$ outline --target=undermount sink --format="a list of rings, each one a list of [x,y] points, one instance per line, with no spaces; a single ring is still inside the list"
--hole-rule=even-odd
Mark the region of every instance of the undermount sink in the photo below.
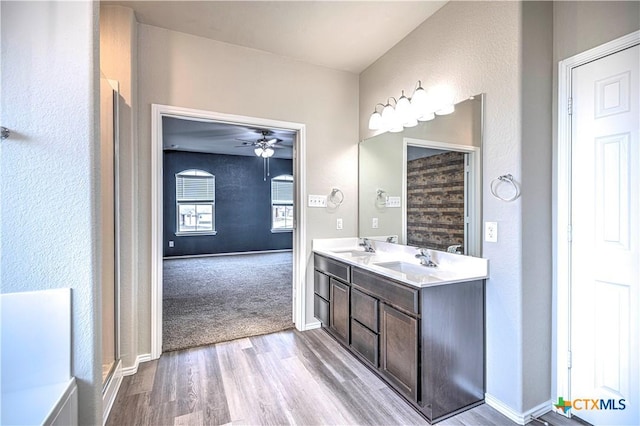
[[[334,253],[349,255],[353,257],[364,256],[370,256],[375,255],[375,252],[367,252],[363,250],[353,249],[346,249],[342,250],[333,250]]]
[[[415,264],[399,261],[392,261],[390,262],[375,263],[374,265],[380,267],[392,270],[406,275],[408,280],[417,281],[421,281],[421,278],[428,276],[433,280],[439,279],[430,275],[438,270],[437,269]]]

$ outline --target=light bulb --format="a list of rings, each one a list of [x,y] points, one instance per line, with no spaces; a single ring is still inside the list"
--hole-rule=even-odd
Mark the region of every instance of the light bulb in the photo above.
[[[382,118],[380,113],[376,111],[375,112],[371,114],[368,126],[369,130],[380,130],[382,127]]]
[[[260,147],[258,147],[254,149],[254,152],[256,156],[262,156],[263,152],[263,149]]]
[[[389,130],[392,128],[397,128],[397,121],[396,112],[394,108],[388,103],[384,108],[381,115],[382,123],[382,130]]]
[[[268,158],[273,156],[275,151],[274,150],[273,148],[268,147],[263,151],[262,156],[264,158]]]
[[[434,110],[436,114],[441,115],[445,115],[454,112],[455,108],[453,107],[454,103],[454,99],[455,95],[452,89],[448,86],[440,85],[430,90],[430,94],[432,97],[435,106]]]
[[[406,123],[410,123],[414,120],[412,108],[411,104],[408,98],[404,95],[404,91],[402,91],[402,94],[396,105],[396,110],[397,118],[403,125]]]

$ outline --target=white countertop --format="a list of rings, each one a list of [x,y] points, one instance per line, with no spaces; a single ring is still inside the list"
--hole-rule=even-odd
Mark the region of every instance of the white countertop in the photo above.
[[[415,257],[417,253],[416,247],[407,246],[381,241],[370,241],[376,253],[366,253],[362,247],[357,244],[362,240],[355,238],[335,238],[333,239],[313,239],[312,248],[315,253],[352,265],[418,288],[450,284],[489,278],[487,259],[450,253],[434,250],[428,250],[431,258],[438,266],[433,268],[420,265],[420,260]]]

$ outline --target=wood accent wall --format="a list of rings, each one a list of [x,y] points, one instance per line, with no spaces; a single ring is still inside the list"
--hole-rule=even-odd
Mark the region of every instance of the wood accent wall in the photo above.
[[[415,246],[444,250],[451,245],[464,244],[464,168],[465,154],[460,152],[447,152],[442,154],[412,160],[407,162],[407,244]]]

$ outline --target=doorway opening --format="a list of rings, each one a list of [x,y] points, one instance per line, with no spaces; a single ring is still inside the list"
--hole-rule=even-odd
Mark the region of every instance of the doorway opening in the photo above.
[[[302,195],[304,176],[301,158],[304,154],[304,125],[300,124],[157,105],[153,105],[153,201],[152,358],[158,358],[163,350],[175,350],[276,331],[293,326],[303,328],[304,277],[300,251],[304,247],[303,210],[297,207]]]

